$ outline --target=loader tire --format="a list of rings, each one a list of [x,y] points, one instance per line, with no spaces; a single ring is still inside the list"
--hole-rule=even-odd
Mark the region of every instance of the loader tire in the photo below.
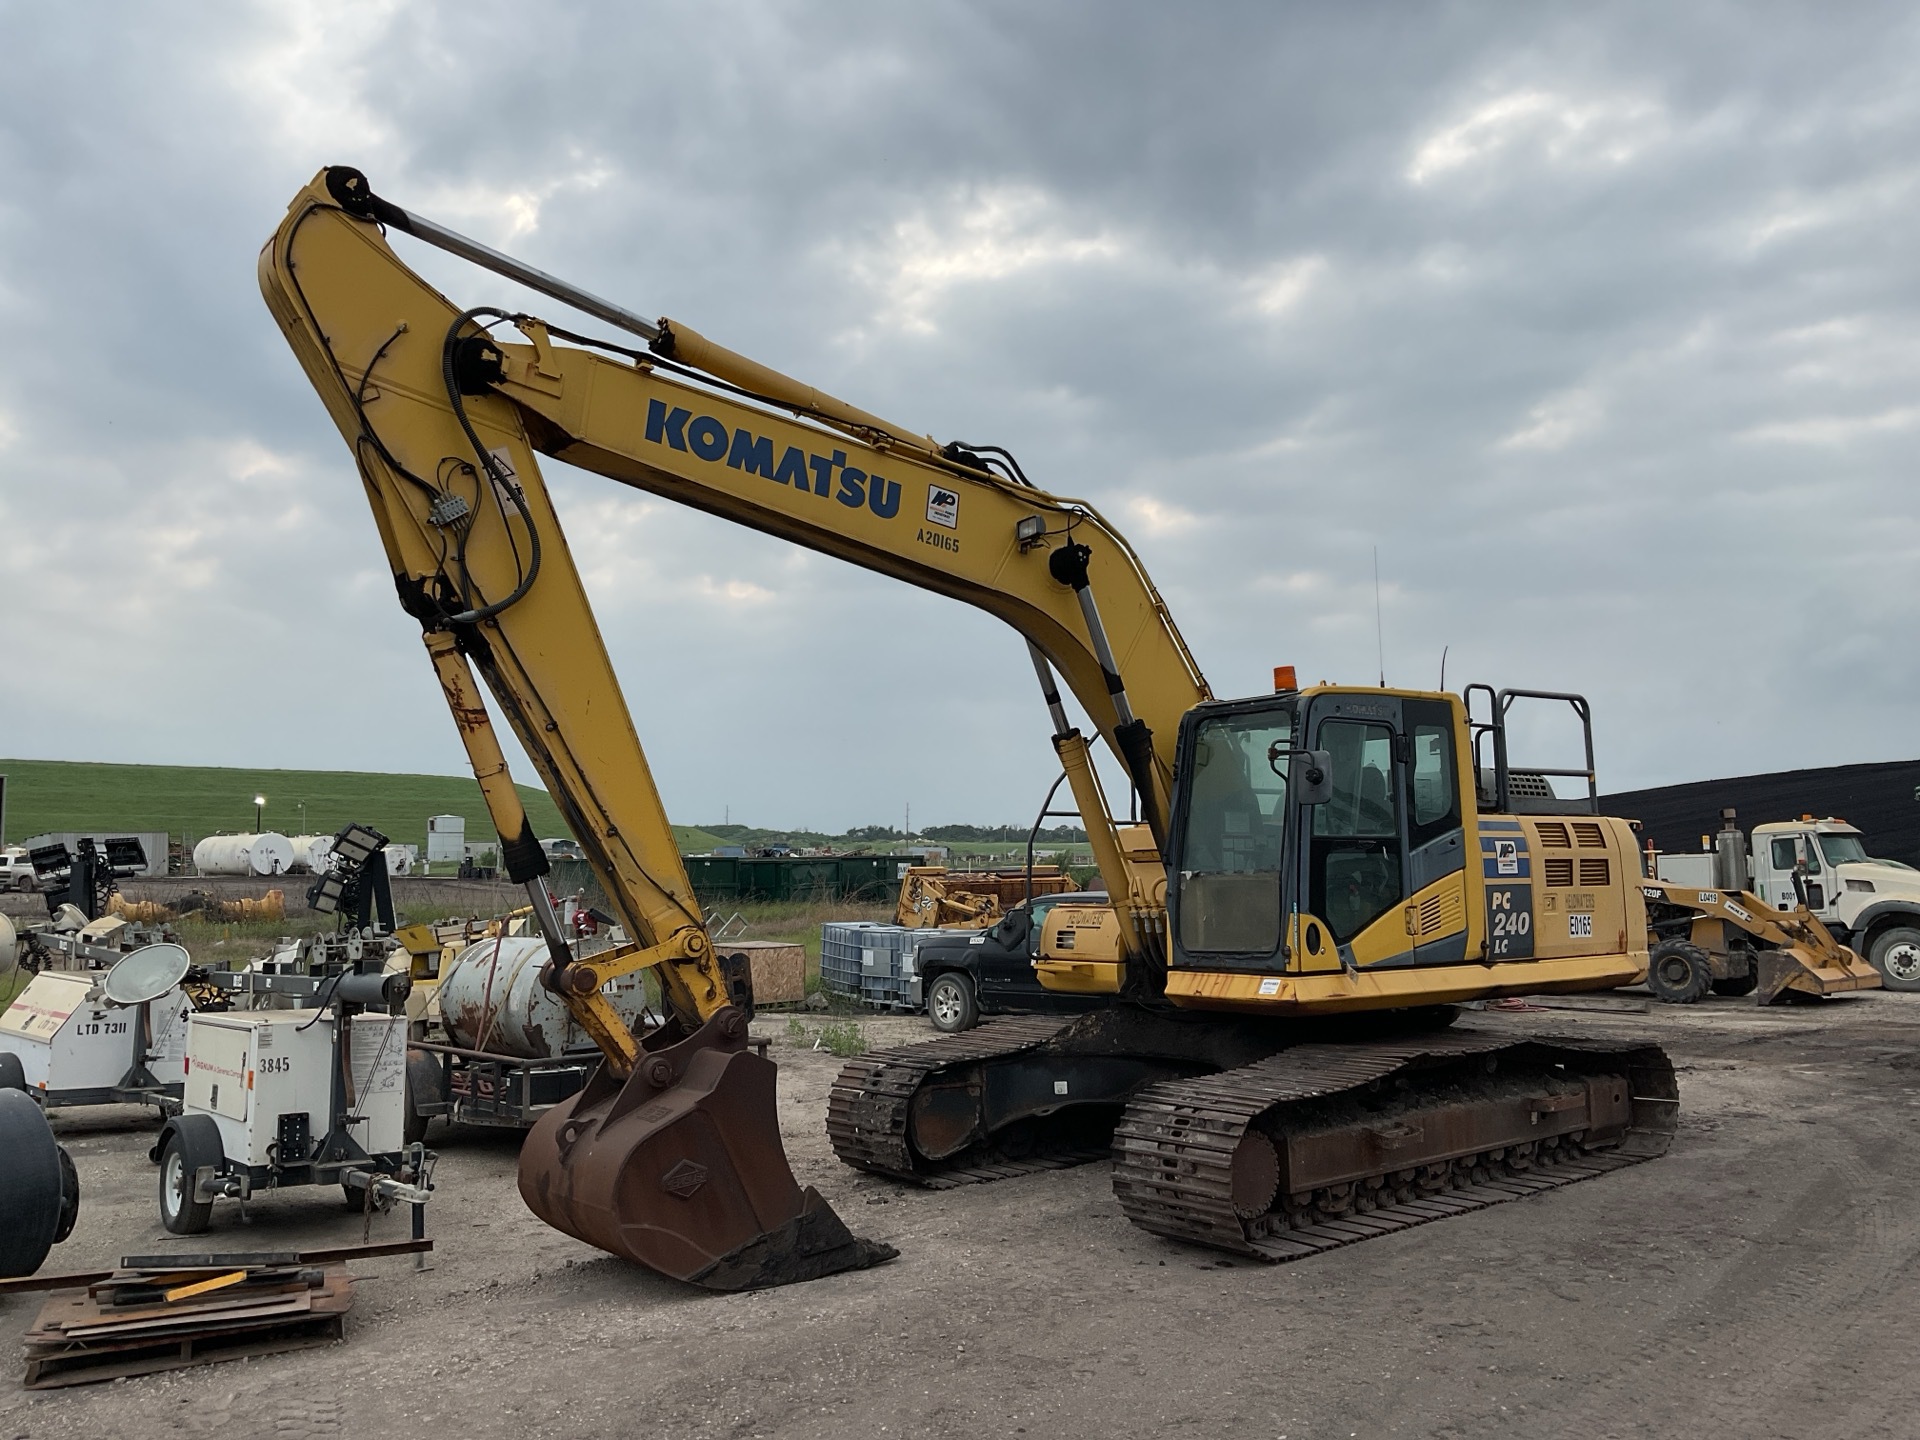
[[[1694,1004],[1708,993],[1712,985],[1711,965],[1701,949],[1684,940],[1665,940],[1654,945],[1650,951],[1647,985],[1657,999],[1670,1004]]]
[[[1870,962],[1880,974],[1885,988],[1905,992],[1920,991],[1920,929],[1910,926],[1895,926],[1884,931],[1876,937],[1871,948]]]

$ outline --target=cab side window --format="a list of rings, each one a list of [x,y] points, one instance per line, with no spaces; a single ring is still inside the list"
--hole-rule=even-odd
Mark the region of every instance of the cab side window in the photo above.
[[[1409,700],[1403,706],[1409,741],[1409,842],[1415,850],[1462,827],[1452,713],[1446,704]]]
[[[1771,842],[1771,854],[1772,866],[1776,871],[1789,872],[1794,871],[1797,861],[1795,840],[1792,836],[1775,837]]]

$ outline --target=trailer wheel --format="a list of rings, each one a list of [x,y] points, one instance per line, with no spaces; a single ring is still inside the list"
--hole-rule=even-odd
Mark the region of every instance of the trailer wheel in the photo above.
[[[29,1088],[25,1079],[23,1066],[19,1056],[11,1052],[0,1052],[0,1091],[11,1090],[29,1093]]]
[[[213,1201],[195,1198],[195,1179],[200,1168],[210,1166],[217,1168],[225,1162],[217,1129],[208,1117],[201,1115],[182,1116],[165,1137],[160,1155],[159,1204],[163,1224],[170,1233],[186,1235],[202,1233],[209,1227]]]
[[[1884,931],[1875,939],[1871,949],[1870,961],[1881,975],[1885,988],[1900,991],[1920,991],[1920,930],[1910,926],[1895,926]]]
[[[424,1141],[432,1116],[418,1109],[422,1104],[444,1102],[446,1098],[444,1074],[439,1063],[425,1050],[409,1050],[406,1058],[403,1139],[409,1145]]]
[[[65,1153],[55,1142],[47,1120],[34,1100],[17,1090],[0,1090],[0,1153],[7,1157],[0,1171],[0,1253],[0,1278],[25,1277],[37,1271],[52,1247],[71,1228],[65,1174],[72,1164],[62,1165]],[[77,1212],[78,1197],[76,1180],[70,1205]]]
[[[1648,986],[1657,999],[1669,1004],[1692,1004],[1709,992],[1712,981],[1711,967],[1704,952],[1686,940],[1665,940],[1653,946],[1649,957]]]
[[[934,1028],[945,1033],[958,1033],[973,1027],[979,1020],[979,1009],[971,979],[965,973],[948,971],[939,975],[927,986],[926,997],[927,1014]]]

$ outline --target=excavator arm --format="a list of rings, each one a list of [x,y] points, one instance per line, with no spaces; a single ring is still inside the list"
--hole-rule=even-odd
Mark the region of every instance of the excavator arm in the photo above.
[[[578,1101],[545,1117],[522,1152],[521,1189],[531,1207],[559,1228],[673,1274],[724,1289],[783,1282],[885,1258],[791,1180],[772,1115],[772,1066],[745,1052],[750,990],[742,965],[716,955],[535,456],[541,453],[983,608],[1026,636],[1103,876],[1145,943],[1162,898],[1123,854],[1084,741],[1068,722],[1052,679],[1057,669],[1130,776],[1155,839],[1165,840],[1178,718],[1209,692],[1131,547],[1089,506],[1040,492],[988,447],[943,446],[733,354],[670,319],[651,323],[379,200],[356,170],[330,168],[295,197],[258,267],[266,302],[355,455],[403,607],[415,618],[500,835],[509,876],[527,887],[552,956],[545,980],[600,1045],[607,1063]],[[480,688],[482,681],[536,767],[632,939],[617,951],[576,959],[550,912],[543,855],[517,798]],[[458,308],[400,260],[387,238],[397,228],[542,290],[646,341],[645,349],[589,340],[525,315]],[[611,978],[655,966],[670,1017],[659,1032],[633,1037],[600,993]],[[687,706],[708,703],[678,675],[644,675]],[[491,327],[513,324],[523,342],[500,343]]]

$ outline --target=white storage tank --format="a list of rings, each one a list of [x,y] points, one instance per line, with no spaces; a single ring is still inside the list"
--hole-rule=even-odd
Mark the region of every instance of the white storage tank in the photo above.
[[[417,846],[390,844],[384,850],[389,875],[393,877],[405,877],[410,875],[418,857]]]
[[[299,835],[288,838],[293,851],[292,869],[297,872],[320,874],[326,870],[332,847],[332,835]]]
[[[549,956],[545,940],[537,936],[509,936],[478,941],[460,951],[442,977],[437,991],[442,1023],[457,1046],[521,1058],[549,1058],[593,1045],[589,1036],[575,1026],[563,1002],[542,987],[538,977]],[[644,1011],[645,995],[639,971],[617,982],[605,996],[629,1027]]]
[[[244,876],[252,873],[249,848],[250,836],[236,835],[217,835],[204,838],[195,845],[192,858],[195,869],[201,876]]]
[[[267,832],[248,837],[249,862],[253,874],[264,876],[280,875],[291,871],[294,861],[294,848],[288,837],[277,832]]]
[[[273,832],[260,834],[234,834],[207,837],[196,844],[193,855],[194,868],[200,875],[219,876],[270,876],[288,873],[293,866],[294,852],[292,844],[286,836]]]

